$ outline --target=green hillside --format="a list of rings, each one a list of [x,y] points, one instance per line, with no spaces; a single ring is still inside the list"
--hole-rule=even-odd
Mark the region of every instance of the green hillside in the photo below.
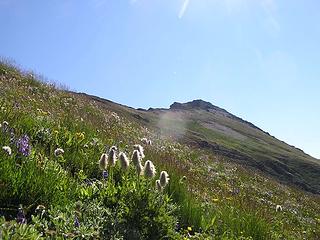
[[[26,73],[6,63],[0,63],[0,239],[320,239],[320,204],[319,191],[319,162],[299,150],[279,141],[253,126],[216,107],[212,109],[200,102],[200,106],[175,104],[169,109],[137,110],[89,95],[74,93],[44,82],[32,73]],[[138,175],[134,162],[130,162],[128,170],[121,166],[119,153],[124,152],[130,160],[136,144],[141,144],[144,148],[143,166],[148,159],[155,164],[156,175],[151,174],[145,169],[146,174]],[[163,170],[169,173],[169,183],[161,189],[157,189],[156,181]],[[103,171],[99,162],[104,153],[108,155],[109,162]],[[118,159],[114,167],[111,163],[114,158],[111,146],[117,146],[116,155]],[[143,138],[150,139],[152,143],[144,143]]]

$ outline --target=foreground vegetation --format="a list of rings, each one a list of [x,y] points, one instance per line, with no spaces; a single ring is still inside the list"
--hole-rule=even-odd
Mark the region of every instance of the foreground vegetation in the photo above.
[[[313,196],[296,189],[287,187],[208,152],[190,148],[160,137],[151,129],[147,129],[134,120],[130,114],[122,110],[112,111],[99,102],[86,99],[84,96],[61,90],[57,86],[39,81],[35,74],[22,72],[13,66],[1,62],[0,67],[0,204],[0,238],[9,239],[135,239],[320,239],[320,201],[318,196]],[[102,170],[99,165],[99,160],[104,153],[108,154],[111,146],[117,146],[117,157],[123,151],[130,159],[136,143],[144,146],[143,164],[150,159],[155,165],[157,173],[154,177],[138,176],[132,161],[128,170],[124,170],[119,163]],[[162,170],[168,171],[170,178],[169,184],[159,191],[154,183]],[[141,142],[142,138],[152,139],[152,144]],[[57,149],[64,150],[58,154]]]

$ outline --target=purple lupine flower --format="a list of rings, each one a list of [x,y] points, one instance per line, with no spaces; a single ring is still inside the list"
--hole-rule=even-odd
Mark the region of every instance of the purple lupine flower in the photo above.
[[[23,156],[28,156],[30,155],[31,147],[29,143],[29,139],[30,140],[28,136],[27,135],[23,135],[22,137],[18,139],[17,144],[16,143],[19,152],[22,153]]]
[[[16,218],[17,223],[22,224],[26,224],[27,222],[27,220],[23,211],[22,207],[20,206],[18,210],[17,219]]]
[[[75,216],[74,221],[74,225],[77,229],[78,228],[80,227],[80,223],[78,218],[79,217]]]
[[[108,177],[108,171],[105,170],[102,172],[102,176],[105,181]]]

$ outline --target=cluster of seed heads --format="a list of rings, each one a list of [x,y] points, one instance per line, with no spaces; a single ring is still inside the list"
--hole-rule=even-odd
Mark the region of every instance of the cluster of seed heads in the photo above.
[[[127,157],[126,153],[122,152],[119,153],[119,158],[120,166],[123,171],[127,171],[130,167],[130,163],[132,162],[132,164],[135,168],[138,176],[142,175],[150,179],[155,177],[156,173],[156,168],[151,160],[147,160],[143,166],[142,161],[145,156],[144,149],[141,145],[137,144],[133,146],[134,148],[131,158],[131,161]],[[100,158],[99,162],[99,166],[101,170],[106,171],[108,167],[115,167],[117,160],[117,146],[112,146],[107,153],[103,153]],[[156,189],[162,191],[169,182],[169,174],[165,171],[160,172],[160,178],[156,182]]]

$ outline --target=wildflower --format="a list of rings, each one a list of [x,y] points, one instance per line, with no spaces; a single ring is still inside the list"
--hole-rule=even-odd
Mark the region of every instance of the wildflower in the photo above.
[[[1,128],[2,128],[3,132],[7,132],[9,128],[9,123],[7,121],[3,121]]]
[[[20,138],[19,138],[16,144],[18,148],[18,151],[24,156],[29,156],[30,154],[31,147],[29,143],[29,139],[30,140],[28,136],[26,135],[24,135]]]
[[[160,183],[162,187],[165,187],[168,183],[170,179],[169,180],[169,176],[167,172],[166,171],[162,171],[160,175]]]
[[[74,225],[77,229],[78,228],[80,227],[80,223],[78,218],[76,215],[74,218]]]
[[[9,155],[13,154],[12,153],[12,151],[10,147],[9,146],[5,146],[1,148]]]
[[[111,146],[109,150],[109,152],[112,150],[117,151],[118,150],[116,146]]]
[[[36,213],[39,214],[40,214],[41,218],[44,214],[46,209],[45,206],[41,205],[38,205],[36,209],[35,210]]]
[[[76,138],[80,141],[84,140],[85,138],[85,134],[83,132],[80,132],[76,133]]]
[[[157,191],[161,192],[163,189],[161,185],[160,180],[156,180],[156,187]]]
[[[117,160],[116,155],[116,153],[114,149],[111,149],[108,156],[108,162],[109,162],[111,166],[115,166]]]
[[[20,205],[18,209],[17,219],[16,217],[16,219],[17,223],[22,224],[26,224],[27,222],[27,220],[23,211],[23,209],[21,205]]]
[[[99,166],[102,170],[106,170],[107,168],[108,163],[108,159],[107,154],[102,154],[99,161]]]
[[[7,121],[3,121],[2,126],[4,128],[5,128],[9,127],[9,123]]]
[[[147,144],[148,144],[148,139],[146,138],[142,138],[141,141],[142,143]]]
[[[108,177],[108,175],[109,175],[107,170],[105,170],[102,172],[102,176],[105,181]]]
[[[148,140],[147,144],[151,146],[152,145],[152,141],[150,140]]]
[[[188,225],[187,229],[190,233],[192,230],[193,229],[189,226]]]
[[[129,166],[129,161],[125,153],[121,152],[119,156],[121,168],[124,170],[127,170]]]
[[[140,154],[138,150],[134,150],[132,156],[132,161],[135,166],[137,166],[140,162],[141,164],[141,158]]]
[[[62,148],[59,148],[55,149],[54,153],[55,157],[57,157],[64,154],[64,150]]]
[[[281,205],[276,205],[276,212],[279,212],[283,210]]]
[[[146,177],[153,178],[155,176],[156,172],[156,170],[154,164],[149,160],[147,160],[144,167],[144,174]]]
[[[134,149],[139,151],[141,159],[142,158],[146,157],[145,156],[144,153],[144,149],[141,145],[137,144],[135,146],[134,144]]]
[[[15,133],[13,128],[10,128],[10,144],[12,144],[12,146],[15,142]]]
[[[185,176],[181,177],[179,180],[179,184],[183,184],[187,179],[187,177]]]
[[[220,200],[218,198],[214,198],[213,200],[212,198],[213,202],[218,202]]]

